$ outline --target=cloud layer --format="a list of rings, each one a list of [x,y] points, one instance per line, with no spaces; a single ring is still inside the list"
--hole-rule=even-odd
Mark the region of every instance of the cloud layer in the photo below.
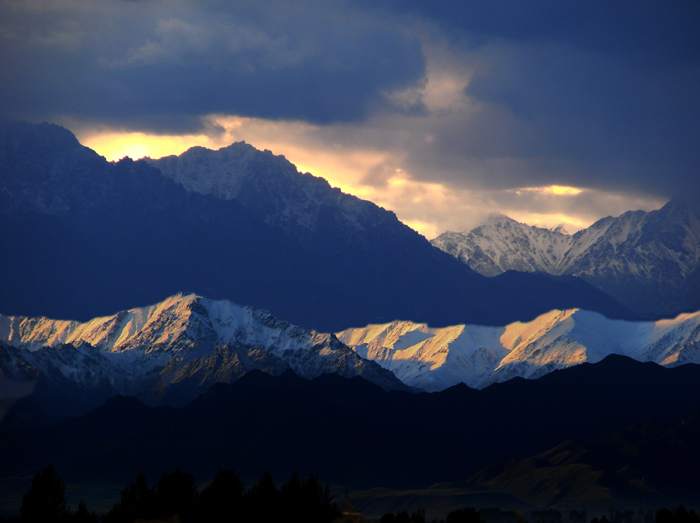
[[[700,96],[700,4],[693,2],[552,1],[424,2],[419,0],[274,2],[161,0],[1,0],[0,5],[0,116],[68,123],[81,137],[97,139],[101,132],[128,132],[185,137],[212,145],[234,137],[272,150],[347,189],[391,207],[404,219],[429,233],[472,226],[481,214],[496,210],[549,225],[554,220],[568,221],[576,229],[599,217],[633,208],[653,208],[676,196],[700,197]],[[548,192],[550,186],[575,187],[579,192]]]

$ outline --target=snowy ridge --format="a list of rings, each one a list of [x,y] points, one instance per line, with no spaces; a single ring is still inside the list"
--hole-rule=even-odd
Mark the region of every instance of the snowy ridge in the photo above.
[[[0,315],[0,341],[19,348],[35,350],[41,347],[68,344],[78,347],[87,344],[101,351],[116,352],[131,350],[140,350],[147,352],[167,350],[188,351],[203,343],[223,345],[237,342],[258,347],[268,347],[277,352],[307,348],[310,342],[318,337],[315,333],[275,320],[266,312],[224,301],[214,301],[194,295],[177,294],[155,305],[124,311],[112,316],[97,318],[84,323],[43,318],[31,318]]]
[[[405,388],[393,375],[373,362],[365,360],[331,334],[309,331],[277,319],[266,311],[238,305],[225,300],[217,301],[190,294],[178,294],[154,305],[82,322],[0,315],[0,376],[18,379],[63,379],[83,387],[111,387],[114,393],[136,395],[145,401],[156,403],[166,395],[169,387],[175,383],[193,382],[198,387],[206,387],[215,382],[231,382],[250,370],[256,369],[277,375],[290,369],[307,380],[330,372],[346,377],[361,376],[387,389]]]
[[[236,200],[259,213],[267,223],[279,225],[288,230],[299,228],[306,230],[317,228],[320,213],[329,206],[340,209],[344,220],[354,228],[362,230],[371,220],[371,215],[376,206],[372,203],[341,192],[338,188],[332,188],[325,179],[297,171],[296,167],[283,156],[274,154],[269,150],[261,151],[244,142],[238,142],[215,151],[201,147],[192,147],[179,156],[173,155],[158,159],[145,158],[146,162],[155,167],[165,176],[181,184],[186,190],[227,200]]]
[[[634,311],[667,316],[690,310],[697,310],[700,306],[700,208],[695,204],[672,200],[657,212],[630,211],[616,218],[607,217],[572,235],[522,224],[502,215],[492,215],[484,224],[462,233],[446,232],[430,242],[435,246],[459,259],[476,271],[487,276],[495,276],[509,270],[529,272],[540,271],[555,275],[572,275],[580,277],[599,289],[609,294]]]
[[[487,276],[494,276],[509,270],[528,272],[542,271],[558,275],[563,260],[571,248],[574,239],[559,228],[553,230],[527,226],[501,214],[492,214],[485,223],[471,230],[460,233],[446,232],[430,242],[435,246],[461,260],[475,270]]]
[[[426,391],[439,391],[463,382],[472,388],[482,388],[492,383],[519,377],[534,379],[554,370],[566,368],[586,362],[595,363],[612,354],[622,355],[644,362],[650,361],[666,366],[674,366],[686,363],[700,363],[700,312],[683,314],[675,318],[653,322],[631,322],[608,319],[597,313],[576,309],[562,311],[554,310],[526,323],[518,322],[502,327],[490,327],[467,325],[439,328],[402,321],[347,330],[337,333],[338,340],[351,346],[362,356],[375,361],[393,372],[406,384]]]
[[[84,387],[108,384],[117,393],[137,395],[156,404],[174,383],[195,382],[199,388],[221,381],[230,383],[249,370],[260,369],[276,375],[290,369],[306,379],[332,372],[346,377],[361,376],[388,389],[406,386],[427,391],[439,391],[462,382],[475,389],[517,377],[534,379],[552,371],[587,362],[596,363],[612,353],[668,366],[700,362],[700,312],[683,314],[675,318],[651,322],[631,322],[608,319],[597,313],[578,309],[550,311],[529,322],[517,322],[501,327],[463,325],[441,328],[405,321],[348,329],[333,335],[308,331],[275,318],[266,311],[189,294],[178,294],[151,306],[137,308],[84,322],[0,315],[0,374],[20,380],[53,376]]]

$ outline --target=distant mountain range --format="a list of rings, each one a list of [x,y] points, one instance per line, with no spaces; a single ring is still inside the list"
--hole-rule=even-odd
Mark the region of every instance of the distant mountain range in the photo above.
[[[68,130],[48,124],[12,123],[0,129],[0,240],[4,248],[0,263],[0,311],[6,314],[87,320],[186,291],[266,309],[280,319],[323,332],[402,319],[442,326],[464,323],[502,325],[518,320],[529,320],[552,309],[583,308],[621,319],[637,317],[611,298],[577,278],[509,272],[493,279],[479,275],[397,220],[395,214],[330,187],[325,180],[300,172],[283,158],[240,143],[213,152],[197,147],[178,156],[155,160],[109,162],[80,144]]]
[[[640,313],[673,318],[679,312],[700,310],[700,205],[696,202],[673,200],[656,212],[630,211],[616,218],[607,217],[572,235],[568,235],[560,229],[552,230],[525,225],[502,215],[492,215],[484,224],[461,233],[449,232],[442,234],[430,243],[461,260],[475,271],[488,276],[495,276],[509,270],[532,272],[538,271],[555,275],[575,275],[614,297],[630,309]]]

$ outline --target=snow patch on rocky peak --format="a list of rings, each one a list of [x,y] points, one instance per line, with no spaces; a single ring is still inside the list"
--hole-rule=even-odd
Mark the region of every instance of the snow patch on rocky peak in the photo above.
[[[217,151],[195,146],[179,156],[173,155],[158,159],[147,158],[143,160],[159,170],[163,175],[181,184],[186,190],[227,200],[235,200],[259,214],[267,223],[279,225],[288,230],[300,227],[305,230],[312,230],[316,227],[324,209],[338,209],[347,223],[357,229],[362,229],[373,221],[370,215],[378,209],[374,204],[344,193],[337,188],[332,188],[325,179],[301,172],[283,156],[275,155],[267,150],[261,151],[244,142],[238,142]]]
[[[700,363],[700,312],[679,315],[675,318],[653,322],[632,322],[608,319],[598,313],[577,309],[550,311],[529,322],[516,322],[503,327],[489,327],[470,325],[435,328],[410,322],[395,322],[342,331],[336,334],[341,341],[351,346],[361,354],[390,370],[406,384],[428,391],[442,390],[460,383],[476,388],[518,377],[537,378],[553,370],[566,368],[586,362],[595,363],[612,354],[622,355],[641,361],[650,361],[669,366],[690,362]]]
[[[433,245],[463,261],[476,271],[488,276],[493,276],[509,270],[529,272],[540,271],[556,273],[562,260],[572,245],[573,237],[561,231],[529,226],[518,222],[502,214],[491,214],[483,224],[473,229],[459,233],[447,232],[432,240]]]
[[[226,300],[212,300],[193,294],[180,293],[151,306],[132,309],[86,322],[67,321],[0,315],[0,349],[12,353],[8,358],[0,359],[0,372],[21,380],[29,368],[34,375],[54,376],[57,370],[67,379],[85,387],[89,380],[95,386],[109,380],[119,393],[140,394],[147,389],[158,398],[169,385],[191,378],[201,385],[223,380],[229,382],[251,369],[258,369],[275,374],[291,369],[300,376],[310,379],[326,373],[336,373],[346,377],[361,376],[386,389],[404,388],[400,381],[376,363],[365,360],[331,334],[309,331],[276,318],[264,310],[241,306]]]
[[[314,333],[275,319],[266,311],[241,306],[225,300],[212,300],[193,294],[179,293],[156,304],[121,312],[115,315],[97,318],[84,323],[43,318],[32,318],[0,315],[0,340],[10,345],[34,351],[41,347],[68,344],[79,346],[87,344],[101,351],[112,352],[140,349],[147,352],[158,350],[188,350],[205,341],[213,345],[240,343],[260,347],[275,347],[276,351],[293,350],[309,346]]]

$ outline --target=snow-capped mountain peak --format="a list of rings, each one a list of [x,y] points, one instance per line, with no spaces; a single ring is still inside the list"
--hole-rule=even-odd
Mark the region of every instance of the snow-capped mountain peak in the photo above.
[[[332,207],[338,208],[343,221],[350,227],[362,230],[377,207],[370,202],[361,200],[330,186],[326,180],[308,173],[302,173],[283,156],[273,154],[270,150],[261,151],[244,142],[237,142],[216,151],[200,147],[191,148],[179,156],[173,155],[158,159],[143,159],[165,176],[181,184],[187,191],[213,196],[225,200],[235,200],[247,207],[268,223],[280,226],[289,231],[298,230],[309,231],[318,227],[322,214]]]
[[[84,322],[0,315],[0,374],[17,379],[56,376],[83,387],[107,387],[116,393],[136,395],[145,401],[156,403],[166,397],[171,385],[185,382],[194,384],[183,389],[181,401],[204,391],[208,385],[218,381],[231,382],[250,370],[259,369],[276,375],[290,369],[302,377],[309,378],[332,372],[346,377],[361,376],[387,389],[406,388],[392,374],[373,362],[365,360],[333,335],[306,330],[275,318],[267,311],[238,305],[226,300],[212,300],[193,294],[180,293],[151,306],[136,308]]]
[[[542,271],[556,273],[561,262],[571,245],[572,237],[561,231],[528,226],[501,214],[491,214],[483,224],[473,229],[461,233],[447,232],[432,240],[433,245],[465,262],[473,269],[487,276],[493,276],[509,270],[528,272]]]
[[[241,306],[226,300],[212,300],[193,294],[180,293],[151,306],[131,309],[112,316],[97,318],[84,323],[36,318],[16,317],[0,315],[0,340],[17,347],[33,350],[43,347],[70,344],[75,346],[88,345],[105,352],[115,352],[140,349],[146,352],[166,350],[188,350],[203,343],[218,345],[238,343],[262,347],[274,347],[276,351],[296,350],[303,346],[301,341],[315,334],[274,318],[267,311]]]
[[[563,223],[562,223],[550,229],[553,232],[562,234],[568,236],[570,236],[565,224]]]
[[[406,384],[428,391],[442,390],[459,383],[478,388],[517,377],[536,378],[554,370],[566,368],[586,362],[595,363],[612,354],[622,355],[640,361],[651,361],[668,367],[686,363],[700,363],[700,312],[683,314],[675,318],[651,322],[632,322],[608,319],[598,313],[577,309],[549,311],[529,322],[516,322],[503,327],[460,325],[443,328],[432,328],[427,325],[408,322],[395,322],[342,331],[337,335],[341,341],[351,346],[362,356],[373,360],[395,373]]]
[[[476,271],[488,276],[494,276],[509,270],[531,272],[540,271],[555,275],[575,275],[615,298],[634,311],[668,316],[700,308],[700,208],[695,202],[671,201],[657,212],[629,211],[616,218],[610,217],[602,218],[587,228],[568,236],[561,227],[549,230],[522,224],[503,216],[491,216],[480,226],[461,233],[447,232],[432,241],[433,245],[461,260]]]

